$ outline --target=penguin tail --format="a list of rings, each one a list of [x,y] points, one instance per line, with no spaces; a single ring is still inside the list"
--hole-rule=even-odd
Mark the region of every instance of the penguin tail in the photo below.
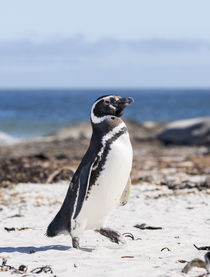
[[[56,227],[54,223],[55,222],[51,222],[48,227],[46,232],[46,236],[49,237],[53,237],[57,235],[58,235],[58,233],[56,229]]]
[[[57,235],[65,233],[69,233],[69,229],[66,223],[62,217],[58,214],[49,225],[46,231],[46,236],[51,237],[57,236]]]

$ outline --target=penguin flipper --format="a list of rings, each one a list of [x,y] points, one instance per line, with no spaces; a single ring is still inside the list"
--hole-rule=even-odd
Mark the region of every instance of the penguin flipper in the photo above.
[[[82,207],[89,184],[89,180],[93,163],[91,160],[85,163],[81,163],[74,175],[70,184],[65,198],[61,207],[59,211],[55,217],[49,225],[47,229],[46,235],[50,237],[56,236],[58,234],[67,232],[70,233],[71,227],[71,218],[75,219],[78,215]]]
[[[82,168],[79,176],[79,193],[77,198],[76,201],[75,206],[76,204],[76,209],[73,216],[73,219],[75,219],[78,215],[81,209],[87,192],[89,185],[89,181],[91,173],[91,171],[93,164],[92,162],[89,162]]]
[[[130,175],[127,182],[127,183],[121,196],[120,201],[120,205],[122,206],[126,205],[129,199],[130,193],[131,184],[131,180]]]

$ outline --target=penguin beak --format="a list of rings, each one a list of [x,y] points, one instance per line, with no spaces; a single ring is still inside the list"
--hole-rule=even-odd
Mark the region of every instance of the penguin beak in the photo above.
[[[116,116],[120,117],[122,115],[125,108],[126,107],[132,104],[133,102],[134,104],[134,102],[133,98],[129,97],[123,98],[123,97],[121,98],[117,101],[115,106],[116,108]]]
[[[125,107],[130,105],[134,103],[134,99],[130,97],[125,97],[127,98],[120,98],[119,101],[116,102],[121,106]]]

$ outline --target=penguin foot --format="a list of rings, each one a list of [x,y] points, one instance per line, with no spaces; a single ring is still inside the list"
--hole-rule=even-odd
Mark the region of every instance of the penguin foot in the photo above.
[[[72,237],[72,244],[73,248],[87,252],[91,252],[95,249],[88,248],[84,248],[79,246],[79,238],[78,237],[74,237],[73,239]]]
[[[73,239],[72,237],[72,244],[73,248],[79,249],[79,238],[78,237],[74,237]]]
[[[109,228],[102,228],[95,230],[95,231],[108,238],[114,243],[120,244],[118,243],[124,243],[123,239],[122,238],[120,233]]]

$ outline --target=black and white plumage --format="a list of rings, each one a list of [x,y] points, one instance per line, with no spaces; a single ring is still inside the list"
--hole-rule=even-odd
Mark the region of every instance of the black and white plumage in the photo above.
[[[47,236],[55,236],[61,233],[68,232],[71,236],[73,240],[73,247],[79,248],[78,239],[83,231],[89,229],[99,229],[105,227],[108,216],[113,209],[119,202],[123,205],[127,203],[130,185],[130,174],[132,165],[133,153],[126,125],[120,117],[123,113],[125,107],[133,103],[133,98],[125,98],[115,95],[107,95],[97,99],[93,105],[91,111],[91,122],[93,131],[89,147],[74,175],[70,184],[64,201],[58,213],[48,227],[47,232]]]

